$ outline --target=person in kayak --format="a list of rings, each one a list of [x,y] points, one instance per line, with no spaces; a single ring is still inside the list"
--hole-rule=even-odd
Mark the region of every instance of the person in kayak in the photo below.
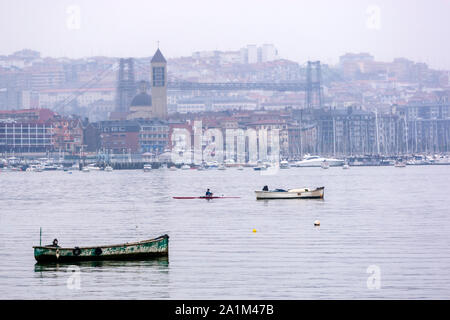
[[[211,190],[208,188],[205,194],[205,197],[212,197],[213,195],[213,193],[209,191]]]

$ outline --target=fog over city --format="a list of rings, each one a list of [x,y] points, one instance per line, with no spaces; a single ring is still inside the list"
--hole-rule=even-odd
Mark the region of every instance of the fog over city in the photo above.
[[[157,40],[164,48],[166,57],[188,56],[194,51],[211,50],[233,50],[249,43],[274,43],[283,57],[298,62],[309,60],[319,60],[331,64],[337,64],[339,56],[348,52],[370,52],[378,61],[391,61],[397,57],[404,57],[419,62],[424,62],[437,69],[450,69],[450,18],[450,1],[446,0],[391,0],[293,1],[288,0],[272,1],[240,0],[218,1],[203,0],[187,1],[179,0],[157,1],[131,0],[127,1],[33,0],[2,0],[0,4],[0,54],[6,55],[25,48],[39,51],[45,56],[74,58],[100,55],[122,57],[146,57],[152,54],[157,46]]]
[[[450,0],[0,0],[0,299],[114,300],[114,305],[88,308],[99,312],[125,310],[128,314],[137,308],[120,307],[117,299],[153,300],[142,305],[152,319],[163,313],[162,319],[285,319],[306,309],[282,300],[450,299],[450,265]],[[33,305],[33,312],[63,315],[81,306],[63,304],[64,311]],[[320,309],[316,303],[306,308],[337,313],[337,304]]]

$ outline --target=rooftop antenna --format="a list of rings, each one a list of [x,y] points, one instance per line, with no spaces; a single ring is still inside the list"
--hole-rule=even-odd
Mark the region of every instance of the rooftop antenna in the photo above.
[[[160,41],[158,39],[157,41],[157,47],[159,50],[159,45]]]

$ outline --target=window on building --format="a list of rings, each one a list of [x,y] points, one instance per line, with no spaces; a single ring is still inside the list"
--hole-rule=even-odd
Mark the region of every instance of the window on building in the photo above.
[[[153,87],[163,87],[165,84],[165,76],[164,67],[153,67]]]

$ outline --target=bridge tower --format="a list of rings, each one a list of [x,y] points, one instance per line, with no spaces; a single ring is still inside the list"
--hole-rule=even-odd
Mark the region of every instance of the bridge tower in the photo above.
[[[320,61],[311,62],[313,61],[308,61],[307,64],[306,74],[305,99],[305,104],[307,108],[322,108],[323,99],[322,94],[322,90],[321,83],[322,79],[321,72],[321,66]],[[312,73],[314,68],[314,74]]]
[[[118,78],[117,82],[116,101],[116,106],[115,108],[117,112],[128,112],[130,105],[131,101],[136,94],[137,90],[135,79],[134,65],[134,61],[133,57],[128,59],[120,59],[119,64]]]

